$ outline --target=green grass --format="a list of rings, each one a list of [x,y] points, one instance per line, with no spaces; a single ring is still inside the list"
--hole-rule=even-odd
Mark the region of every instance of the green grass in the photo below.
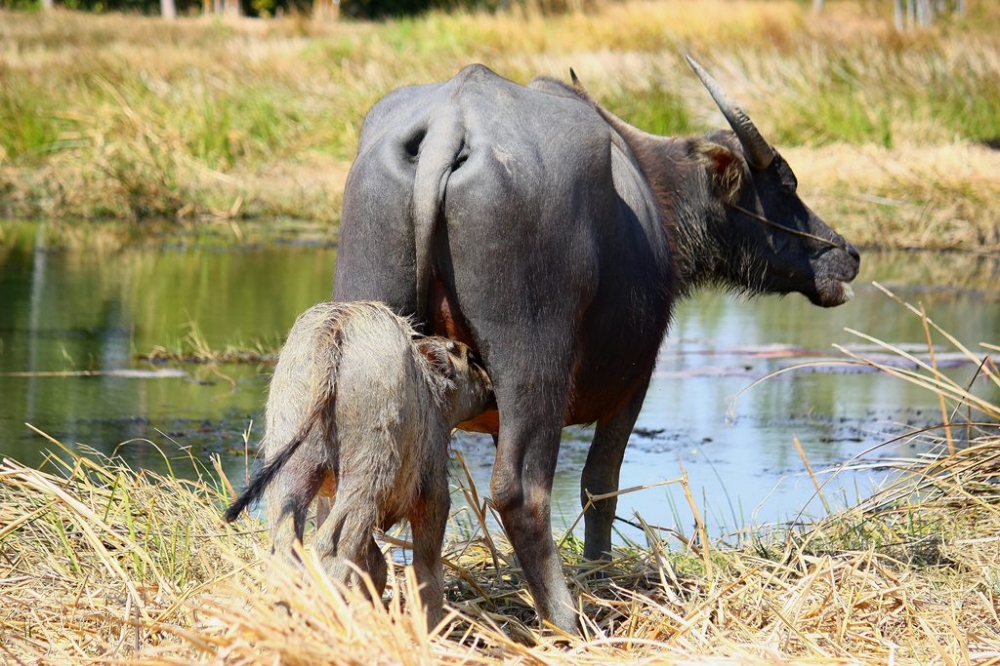
[[[45,153],[52,151],[56,147],[60,132],[60,124],[39,102],[36,89],[26,81],[5,77],[0,70],[0,89],[4,89],[4,94],[0,95],[0,155],[29,164],[40,161]]]
[[[617,115],[628,119],[629,123],[645,131],[656,134],[671,136],[692,134],[696,132],[696,126],[687,107],[676,93],[658,87],[654,89],[634,92],[623,92],[602,100],[603,105],[614,109]]]
[[[776,113],[794,111],[775,127],[775,141],[782,145],[824,145],[828,143],[874,144],[890,147],[898,140],[908,143],[941,144],[957,140],[986,141],[1000,136],[1000,71],[996,41],[973,33],[961,47],[945,37],[926,44],[863,43],[849,46],[838,53],[826,51],[813,63],[791,63],[782,71],[778,98],[767,105]]]
[[[966,21],[941,22],[931,30],[897,33],[883,3],[854,0],[831,2],[819,17],[797,1],[673,1],[592,4],[584,11],[548,14],[518,5],[499,13],[438,12],[384,23],[310,21],[306,18],[230,21],[186,17],[170,24],[151,17],[0,11],[0,184],[6,216],[136,220],[287,216],[336,224],[343,185],[365,113],[384,93],[403,85],[445,80],[469,62],[481,62],[522,83],[539,74],[566,78],[572,66],[594,96],[620,116],[649,131],[668,134],[700,133],[721,126],[717,111],[681,58],[686,51],[699,57],[779,148],[822,152],[843,145],[903,150],[975,145],[1000,138],[1000,9],[975,2]],[[942,182],[948,198],[955,196],[976,232],[963,235],[963,244],[990,238],[997,226],[995,168],[991,161],[961,193],[936,174],[921,174],[921,188]],[[842,178],[841,169],[800,180],[804,188],[863,190],[884,180],[884,170],[872,165]],[[839,209],[858,225],[878,213],[875,205]],[[898,196],[897,188],[878,184],[874,197]],[[924,206],[923,192],[903,189],[902,195]]]

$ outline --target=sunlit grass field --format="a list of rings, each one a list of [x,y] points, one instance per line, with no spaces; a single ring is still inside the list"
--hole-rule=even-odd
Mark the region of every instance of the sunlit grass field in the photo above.
[[[315,22],[299,15],[270,21],[189,17],[169,24],[150,17],[0,11],[0,215],[26,218],[172,220],[296,218],[326,225],[335,236],[343,185],[365,112],[380,97],[397,86],[448,79],[469,62],[480,62],[521,83],[539,74],[567,78],[570,66],[603,104],[643,129],[669,135],[703,132],[723,125],[722,118],[681,57],[690,52],[710,68],[796,169],[806,201],[860,245],[980,249],[1000,246],[1000,213],[993,203],[1000,194],[1000,5],[971,1],[967,18],[943,18],[930,30],[898,32],[893,28],[890,2],[832,0],[816,15],[810,3],[789,1],[672,0],[660,2],[595,3],[583,11],[552,15],[519,5],[504,13],[438,13],[381,23]]]

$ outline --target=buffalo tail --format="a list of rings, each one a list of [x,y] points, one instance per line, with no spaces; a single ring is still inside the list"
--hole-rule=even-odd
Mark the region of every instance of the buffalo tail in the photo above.
[[[435,118],[431,123],[421,146],[414,182],[414,222],[417,305],[417,318],[424,318],[432,269],[432,247],[436,224],[441,211],[449,176],[458,165],[458,160],[465,143],[465,131],[458,117]]]

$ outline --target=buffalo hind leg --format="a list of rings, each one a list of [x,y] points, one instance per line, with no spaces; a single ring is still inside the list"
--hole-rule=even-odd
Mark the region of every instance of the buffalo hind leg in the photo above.
[[[584,516],[585,526],[584,557],[589,560],[611,560],[611,533],[617,507],[617,497],[600,500],[588,507],[589,497],[612,493],[618,490],[620,469],[631,432],[642,406],[649,380],[646,384],[618,414],[597,424],[594,438],[581,477],[581,503],[586,512]]]
[[[547,620],[568,633],[578,633],[577,618],[574,604],[565,580],[560,557],[554,544],[551,527],[551,491],[560,440],[561,414],[533,414],[528,405],[535,406],[527,398],[519,403],[520,411],[508,410],[506,421],[503,399],[498,390],[498,405],[501,413],[499,442],[491,483],[491,494],[523,571],[541,620]]]

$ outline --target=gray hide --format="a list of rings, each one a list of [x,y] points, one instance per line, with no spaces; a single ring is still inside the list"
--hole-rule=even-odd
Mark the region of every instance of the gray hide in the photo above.
[[[847,302],[859,265],[859,253],[800,200],[791,168],[704,71],[693,65],[733,128],[697,137],[660,137],[637,130],[600,107],[582,88],[544,78],[522,87],[479,65],[471,65],[447,82],[399,89],[379,101],[367,115],[345,192],[334,291],[337,300],[380,299],[401,314],[414,315],[427,331],[469,343],[483,359],[494,383],[497,408],[461,427],[497,435],[497,452],[490,490],[541,617],[568,631],[576,626],[575,609],[552,538],[550,522],[551,488],[563,425],[596,422],[595,437],[581,476],[581,498],[586,506],[584,555],[592,560],[610,557],[614,498],[587,505],[588,496],[615,492],[623,455],[676,301],[701,286],[716,286],[746,294],[799,292],[824,308]]]

